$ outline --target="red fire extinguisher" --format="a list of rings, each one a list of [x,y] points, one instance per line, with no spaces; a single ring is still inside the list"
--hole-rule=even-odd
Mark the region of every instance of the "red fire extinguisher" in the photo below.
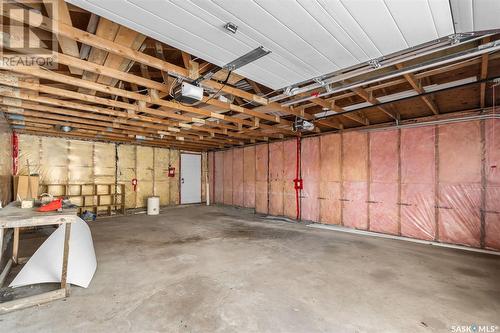
[[[136,192],[137,186],[138,181],[137,180],[135,177],[131,182],[133,187],[133,191]]]

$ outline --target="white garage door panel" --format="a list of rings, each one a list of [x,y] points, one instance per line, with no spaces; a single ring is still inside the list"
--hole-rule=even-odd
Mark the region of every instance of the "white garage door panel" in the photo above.
[[[370,59],[379,57],[383,54],[377,48],[373,42],[352,16],[349,13],[344,5],[340,1],[318,0],[318,2],[331,18],[337,22],[342,29],[353,41],[353,42],[360,46]],[[338,32],[342,35],[342,31]]]
[[[406,43],[396,24],[392,18],[387,8],[382,0],[371,0],[369,1],[350,1],[342,2],[350,14],[356,21],[381,52],[383,54],[387,54],[410,47]]]
[[[500,1],[496,0],[477,0],[472,4],[474,4],[473,13],[473,21],[474,23],[473,30],[479,30],[477,31],[495,29],[499,28],[500,22]]]
[[[434,39],[439,38],[431,10],[428,4],[427,0],[401,1],[399,0],[385,0],[388,10],[395,21],[405,40],[409,46],[419,45],[428,41],[428,36],[434,36]],[[452,25],[450,23],[448,34],[453,33]],[[415,29],[416,25],[420,28]]]
[[[458,32],[465,32],[489,30],[500,28],[500,1],[496,0],[450,0],[454,18],[456,23],[457,23],[455,27]]]
[[[436,0],[427,0],[430,7],[431,13],[432,11],[433,21],[435,26],[439,37],[450,35],[454,33],[450,5],[448,1]]]
[[[222,66],[260,45],[272,51],[272,53],[235,72],[274,89],[278,89],[344,68],[428,42],[454,33],[449,0],[198,0],[68,0],[69,2],[217,65]],[[451,0],[457,32],[500,28],[500,0]],[[233,35],[222,28],[227,21],[238,25],[238,32]]]
[[[237,25],[240,33],[232,36],[247,44],[257,41],[261,45],[273,50],[273,52],[261,60],[266,60],[269,58],[275,59],[278,64],[282,67],[285,67],[298,74],[300,78],[307,76],[312,67],[306,62],[294,54],[291,54],[279,44],[269,39],[266,33],[262,34],[255,29],[228,12],[227,10],[212,2],[204,0],[193,0],[185,2],[185,6],[190,7],[190,2],[203,7],[205,11],[209,12],[220,19],[222,23],[219,24],[219,27],[227,22],[232,22]]]
[[[304,41],[298,37],[288,28],[277,20],[265,10],[252,1],[245,1],[246,3],[243,10],[241,1],[227,0],[215,0],[216,3],[241,21],[244,22],[262,35],[264,35],[270,40],[280,45],[289,53],[293,53],[298,57],[302,59],[306,59],[305,62],[317,72],[315,73],[321,73],[322,67],[331,67],[331,62],[320,54],[316,49],[312,48]],[[306,60],[311,58],[318,60],[314,64]],[[262,45],[269,48],[267,41],[263,41]],[[290,0],[278,1],[282,4]],[[301,24],[302,27],[307,24]]]
[[[304,41],[311,48],[317,50],[319,54],[330,62],[330,67],[331,71],[348,66],[354,62],[359,62],[343,45],[338,42],[334,35],[330,34],[307,10],[296,1],[292,1],[285,6],[279,1],[256,0],[258,4],[275,18],[279,17],[280,22],[296,35],[296,36]],[[297,22],[300,22],[305,19],[310,24],[302,25],[298,30]]]
[[[311,0],[299,0],[297,1],[306,12],[316,20],[321,27],[318,29],[323,29],[330,35],[325,37],[327,41],[333,38],[355,58],[359,62],[367,61],[373,57],[368,56],[359,44],[357,44],[351,36],[351,31],[347,31],[346,27],[342,27],[319,1]]]
[[[220,65],[227,63],[260,46],[257,42],[251,41],[246,44],[233,37],[228,38],[228,34],[219,27],[225,23],[221,21],[212,24],[199,17],[195,10],[197,7],[184,0],[184,7],[187,4],[192,13],[183,8],[183,6],[177,3],[167,3],[163,1],[145,1],[133,0],[132,2],[141,9],[153,15],[157,12],[163,12],[162,19],[166,24],[170,23],[182,30],[182,32],[190,37],[189,44],[196,44],[205,49],[210,50],[213,57],[220,56],[224,62],[219,64]],[[273,80],[285,80],[283,75],[276,76],[273,72],[267,71],[265,62],[269,62],[269,59],[262,58],[255,62],[255,66],[254,69],[260,76],[269,75],[275,78]],[[171,32],[166,30],[159,32],[165,34]],[[203,37],[198,36],[200,32],[203,32]],[[280,65],[277,61],[275,65]],[[281,69],[286,71],[286,67]]]

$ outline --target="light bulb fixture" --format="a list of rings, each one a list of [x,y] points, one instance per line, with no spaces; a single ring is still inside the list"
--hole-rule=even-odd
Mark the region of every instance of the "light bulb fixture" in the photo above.
[[[72,127],[67,125],[64,125],[60,127],[60,130],[66,133],[70,132],[74,129]]]

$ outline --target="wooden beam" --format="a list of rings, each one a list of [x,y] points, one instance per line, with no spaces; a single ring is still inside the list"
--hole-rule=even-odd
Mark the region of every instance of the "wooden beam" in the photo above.
[[[198,108],[183,105],[179,103],[171,102],[145,95],[128,91],[113,87],[102,85],[97,83],[76,78],[36,68],[9,67],[4,69],[19,73],[32,75],[54,81],[68,84],[87,89],[91,91],[98,91],[110,94],[137,100],[152,104],[155,104],[192,113],[248,126],[251,127],[255,124],[250,121],[234,117],[226,116],[222,114],[209,111]],[[259,124],[262,129],[272,130],[286,134],[293,135],[291,128],[286,129],[264,124]],[[250,110],[234,105],[230,107],[239,112],[249,112],[253,115],[269,119],[270,116],[254,112]],[[170,116],[181,120],[193,122],[205,123],[205,120],[200,118],[191,118],[175,114],[170,114]],[[289,122],[278,117],[272,117],[270,118],[281,123],[289,125]],[[158,114],[159,110],[148,108],[142,112],[152,112]],[[84,62],[74,57],[74,65]],[[212,100],[207,103],[216,105],[220,102],[216,100]],[[102,66],[100,66],[103,71],[110,72]],[[124,76],[129,74],[122,73]]]
[[[118,24],[108,20],[102,17],[99,21],[95,35],[107,40],[114,40],[117,34],[120,27]],[[102,66],[105,62],[109,52],[107,52],[94,46],[89,53],[88,61]],[[94,82],[97,81],[99,75],[95,73],[87,71],[84,72],[81,79]],[[82,93],[86,93],[90,94],[95,95],[96,91],[82,88],[79,88],[78,91]]]
[[[148,111],[136,105],[79,93],[29,82],[21,81],[14,77],[4,74],[0,74],[0,84],[16,88],[27,89],[38,91],[52,95],[74,99],[84,102],[88,102],[100,104],[110,107],[117,107],[125,110],[129,110],[129,112],[116,111],[108,108],[104,108],[86,104],[45,97],[35,96],[17,91],[9,91],[3,88],[0,92],[4,96],[23,99],[40,103],[99,113],[106,115],[121,117],[143,121],[164,124],[168,126],[174,126],[179,128],[207,132],[211,134],[222,134],[237,138],[246,139],[253,137],[259,138],[262,134],[254,133],[246,135],[242,135],[226,129],[237,130],[236,126],[221,125],[216,122],[206,121],[206,125],[198,126],[179,122],[171,120],[166,120],[137,114],[142,111]],[[167,112],[151,109],[155,115],[168,116]],[[264,135],[273,137],[278,135],[275,133],[267,133]],[[192,118],[186,117],[182,117],[181,120],[189,120]],[[226,130],[219,130],[212,127],[221,127]],[[175,115],[178,118],[182,116]]]
[[[207,138],[197,135],[181,133],[176,131],[172,132],[159,129],[153,129],[148,126],[137,126],[132,123],[125,124],[118,122],[113,118],[104,116],[96,117],[89,116],[82,112],[78,112],[66,109],[61,109],[39,105],[31,103],[22,103],[21,107],[8,106],[7,100],[2,110],[6,113],[24,116],[24,119],[18,120],[27,120],[36,118],[42,121],[47,120],[46,124],[68,124],[69,126],[100,130],[112,133],[144,135],[149,136],[152,138],[162,135],[173,137],[177,140],[210,146],[219,146],[222,144],[229,144],[226,141],[209,137]],[[232,144],[240,144],[241,140],[237,142],[232,142]]]
[[[186,52],[182,51],[181,50],[182,61],[183,59],[184,68],[189,69],[191,65],[190,63],[191,61],[191,55]]]
[[[60,137],[68,139],[81,139],[85,140],[109,142],[109,141],[126,143],[136,145],[149,146],[164,147],[190,150],[195,151],[201,151],[208,150],[204,147],[200,147],[182,144],[181,142],[169,143],[158,140],[148,140],[142,141],[131,138],[107,135],[106,133],[102,134],[89,130],[79,129],[75,131],[67,133],[62,133],[59,131],[41,126],[37,126],[33,124],[30,124],[22,129],[15,129],[15,132],[23,134],[30,134],[40,136],[45,136]]]
[[[86,31],[92,34],[95,34],[99,20],[99,16],[93,13],[92,13],[89,20]],[[90,52],[91,48],[90,46],[86,44],[82,44],[80,50],[80,59],[88,59]]]
[[[488,71],[489,55],[490,54],[486,53],[481,56],[481,66],[480,79],[484,81],[487,77]],[[486,84],[486,83],[487,82],[482,82],[480,85],[480,107],[483,108],[485,107]],[[490,42],[491,38],[487,37],[482,40],[483,45],[484,44]]]
[[[155,44],[155,53],[157,57],[158,58],[164,61],[166,60],[165,58],[163,48],[164,50],[163,44],[159,43],[161,42],[156,41]],[[168,86],[169,89],[169,91],[173,80],[169,77],[167,72],[160,70],[161,75],[163,79],[164,84]]]
[[[248,79],[245,80],[250,84],[250,85],[256,94],[260,95],[262,94],[262,90],[261,89],[258,85],[257,83],[252,80]]]
[[[324,108],[327,108],[332,111],[336,113],[340,113],[345,111],[344,109],[338,106],[334,103],[331,103],[323,99],[319,98],[315,98],[311,100],[311,102]],[[363,125],[370,125],[369,121],[367,117],[360,113],[361,114],[352,113],[354,114],[348,114],[342,115],[345,117]]]
[[[70,26],[73,26],[68,7],[64,0],[43,0],[44,5],[47,12],[49,16],[53,19],[64,23]],[[80,57],[80,52],[76,41],[72,39],[62,36],[58,36],[59,45],[63,53],[75,57]],[[69,67],[70,72],[75,75],[82,75],[83,71],[77,68]]]
[[[58,30],[54,33],[93,46],[107,52],[116,54],[147,65],[165,72],[168,72],[185,77],[189,77],[190,72],[186,69],[172,64],[162,60],[123,46],[96,35],[92,35],[86,32],[70,26],[61,22],[56,22],[40,14],[30,15],[30,20],[24,20],[24,13],[21,11],[12,11],[11,8],[17,6],[9,5],[2,6],[2,15],[6,16],[15,21],[21,22],[51,31],[52,27],[57,24]],[[272,103],[266,98],[261,97],[230,86],[225,86],[215,81],[206,80],[201,83],[208,87],[250,100],[252,100],[263,105],[267,105],[272,109],[290,114],[297,115],[292,108],[283,107],[277,103]],[[16,8],[22,9],[20,6]]]
[[[360,87],[351,89],[353,91],[368,102],[374,105],[380,104],[380,101],[371,94],[364,89]],[[389,111],[384,108],[379,106],[378,109],[393,119],[398,119],[398,116]]]
[[[129,47],[135,50],[139,50],[139,49],[144,42],[146,38],[146,36],[127,28],[121,25],[113,42],[115,42],[121,45]],[[116,69],[120,71],[125,71],[130,68],[131,60],[122,57],[115,54],[108,54],[105,61],[103,65],[105,68],[109,68]],[[118,80],[116,79],[101,75],[100,75],[96,82],[103,84],[112,86],[116,86]]]
[[[422,86],[422,85],[418,83],[416,78],[414,74],[408,73],[410,74],[405,74],[404,77],[406,80],[418,94],[422,94],[426,92],[425,91]],[[421,100],[426,104],[433,114],[439,114],[439,109],[438,107],[432,99],[428,96],[420,96]],[[403,68],[403,64],[398,64],[395,66],[399,69]]]

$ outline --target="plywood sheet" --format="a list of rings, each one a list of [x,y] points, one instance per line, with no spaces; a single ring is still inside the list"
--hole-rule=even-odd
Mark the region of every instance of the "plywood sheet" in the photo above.
[[[243,148],[232,149],[233,155],[233,160],[232,164],[233,168],[233,205],[238,206],[243,206],[243,168],[244,162],[243,160],[244,156],[243,152]]]
[[[283,195],[284,199],[283,206],[283,212],[284,216],[295,219],[297,216],[296,209],[296,205],[295,190],[293,180],[295,179],[296,171],[296,165],[297,163],[296,158],[297,154],[296,152],[297,144],[296,140],[289,140],[284,142],[283,143],[283,151],[284,149],[283,157],[284,161],[283,165],[284,169],[283,174]]]
[[[244,207],[251,208],[255,208],[255,192],[256,180],[255,149],[255,145],[250,147],[244,147],[244,170],[243,174],[244,178]]]
[[[369,207],[370,229],[371,231],[394,234],[399,234],[399,209],[398,205],[399,191],[399,131],[395,130],[388,131],[370,132],[370,192]]]
[[[215,182],[214,189],[214,203],[222,204],[224,200],[223,194],[224,190],[224,152],[218,151],[214,153],[214,184]]]
[[[436,234],[435,197],[435,126],[424,127],[405,129],[401,129],[401,224],[401,235],[403,236],[434,241]]]
[[[255,147],[256,171],[255,177],[256,181],[255,204],[256,212],[264,214],[268,214],[268,148],[269,148],[267,144],[262,144]]]
[[[341,224],[341,182],[341,134],[331,134],[320,137],[320,217],[320,222],[328,224]]]
[[[444,242],[476,246],[480,246],[481,168],[481,146],[479,121],[439,125],[439,207],[439,240]]]
[[[303,182],[303,186],[301,202],[301,219],[303,220],[317,222],[319,221],[319,187],[320,165],[320,156],[319,137],[312,137],[310,138],[306,138],[302,140],[301,159],[301,165]]]
[[[233,167],[232,169],[233,161],[233,150],[228,150],[223,152],[224,160],[224,168],[223,175],[224,179],[223,198],[223,203],[227,205],[233,205]]]
[[[284,166],[283,153],[283,142],[277,142],[269,144],[269,214],[278,216],[282,216],[284,214],[283,187],[284,186],[283,179]]]

